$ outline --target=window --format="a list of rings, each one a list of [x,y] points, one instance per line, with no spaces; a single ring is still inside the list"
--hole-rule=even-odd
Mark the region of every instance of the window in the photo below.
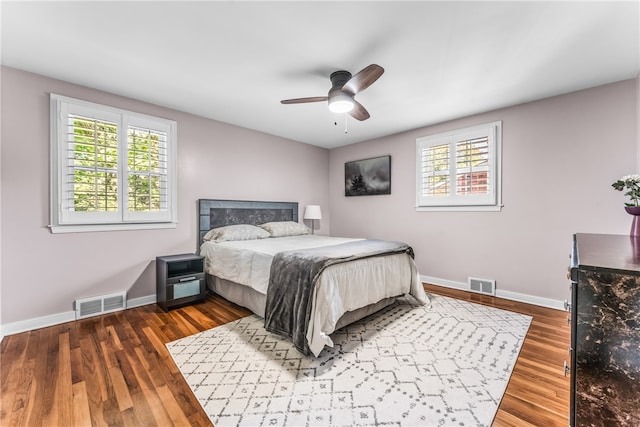
[[[500,178],[501,170],[501,121],[416,139],[416,171],[417,181],[416,192],[417,210],[501,210]]]
[[[176,227],[176,184],[175,180],[176,122],[51,94],[51,229],[54,233],[69,232]]]

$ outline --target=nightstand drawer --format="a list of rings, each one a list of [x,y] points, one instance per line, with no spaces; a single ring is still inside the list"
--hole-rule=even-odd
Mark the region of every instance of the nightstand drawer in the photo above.
[[[189,273],[191,274],[186,274],[182,276],[172,277],[168,277],[166,280],[166,285],[172,285],[204,279],[205,276],[204,273]]]
[[[200,294],[202,284],[204,283],[203,279],[198,279],[194,277],[191,280],[181,281],[172,285],[167,284],[168,299],[172,299],[175,300]]]

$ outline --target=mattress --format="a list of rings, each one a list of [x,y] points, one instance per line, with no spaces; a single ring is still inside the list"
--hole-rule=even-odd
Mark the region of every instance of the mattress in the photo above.
[[[201,247],[200,254],[206,258],[205,272],[220,278],[250,287],[259,293],[266,294],[268,286],[271,262],[275,254],[284,251],[297,250],[328,246],[360,240],[361,239],[308,235],[249,240],[229,241],[215,243],[211,242],[204,242]]]

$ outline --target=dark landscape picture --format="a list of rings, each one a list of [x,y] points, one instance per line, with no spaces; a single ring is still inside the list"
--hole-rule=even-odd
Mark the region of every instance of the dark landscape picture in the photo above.
[[[357,196],[391,194],[390,156],[382,156],[374,158],[355,161],[345,163],[345,196]]]

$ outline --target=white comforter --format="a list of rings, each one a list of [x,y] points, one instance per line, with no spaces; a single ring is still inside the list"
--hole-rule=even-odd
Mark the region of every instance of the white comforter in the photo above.
[[[315,287],[309,327],[307,337],[311,351],[317,356],[325,345],[334,346],[329,335],[334,332],[339,319],[346,313],[394,296],[410,294],[421,304],[427,303],[428,299],[421,284],[413,258],[406,254],[396,254],[387,256],[368,258],[330,266],[324,271]],[[357,239],[308,235],[303,236],[272,238],[243,241],[222,242],[218,243],[206,242],[201,246],[201,253],[206,259],[205,271],[209,274],[243,285],[248,286],[266,296],[272,258],[278,252],[333,245],[362,239]]]
[[[248,286],[261,293],[266,295],[269,279],[271,262],[275,254],[284,251],[305,249],[333,245],[363,239],[357,239],[308,235],[298,236],[223,242],[218,243],[206,242],[201,246],[201,253],[206,259],[205,271],[212,275],[241,284]]]

